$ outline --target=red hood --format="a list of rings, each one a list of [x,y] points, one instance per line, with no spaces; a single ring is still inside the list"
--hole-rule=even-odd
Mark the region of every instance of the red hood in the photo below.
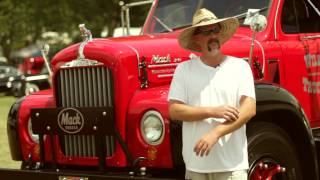
[[[102,39],[94,39],[85,46],[84,54],[87,59],[97,60],[107,64],[113,64],[117,61],[121,61],[121,57],[133,55],[136,56],[144,57],[148,60],[154,56],[164,57],[169,55],[172,58],[180,58],[183,60],[188,59],[191,53],[196,54],[198,53],[185,50],[178,45],[177,36],[180,31],[157,34],[152,34],[137,36]],[[249,29],[240,27],[233,37],[226,43],[222,47],[222,51],[226,54],[241,57],[248,57],[248,53],[250,48],[251,38],[251,33]],[[58,64],[76,59],[78,55],[79,44],[75,44],[59,52],[54,58],[52,62],[53,68]],[[257,39],[262,36],[261,34]]]

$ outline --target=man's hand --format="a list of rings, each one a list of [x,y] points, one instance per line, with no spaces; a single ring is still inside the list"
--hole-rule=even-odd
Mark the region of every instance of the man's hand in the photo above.
[[[224,105],[223,106],[219,106],[215,107],[214,108],[212,111],[212,116],[216,118],[223,118],[227,121],[236,121],[239,117],[239,110],[236,108],[232,106]]]
[[[197,156],[201,156],[205,155],[207,156],[212,148],[217,142],[219,139],[218,135],[213,131],[210,131],[204,135],[196,144],[194,148],[194,152],[195,152]]]

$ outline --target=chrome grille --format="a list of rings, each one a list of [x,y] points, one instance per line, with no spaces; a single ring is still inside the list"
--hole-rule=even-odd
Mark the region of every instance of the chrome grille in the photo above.
[[[58,106],[63,107],[90,107],[113,106],[113,99],[114,95],[113,90],[113,80],[112,75],[110,70],[104,67],[100,66],[94,67],[85,67],[71,68],[61,69],[58,73],[56,90],[58,99]],[[95,142],[94,136],[80,135],[65,135],[60,137],[62,149],[63,153],[67,156],[80,157],[96,157]],[[112,156],[115,150],[115,141],[113,136],[106,136],[106,156]]]

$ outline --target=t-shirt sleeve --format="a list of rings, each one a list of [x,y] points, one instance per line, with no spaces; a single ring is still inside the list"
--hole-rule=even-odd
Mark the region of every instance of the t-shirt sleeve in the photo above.
[[[172,81],[171,82],[170,88],[169,90],[168,101],[171,100],[176,100],[180,101],[184,103],[187,103],[187,94],[186,90],[185,73],[185,65],[187,64],[181,64],[183,63],[179,64],[175,70]]]
[[[241,76],[240,80],[239,91],[239,99],[242,96],[246,96],[250,97],[254,99],[256,99],[255,92],[254,81],[252,72],[250,67],[248,63],[244,62],[244,66],[242,70],[241,71],[242,76]]]

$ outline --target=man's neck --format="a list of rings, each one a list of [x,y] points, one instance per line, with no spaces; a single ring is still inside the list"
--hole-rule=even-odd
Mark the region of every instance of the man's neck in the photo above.
[[[212,67],[216,67],[220,65],[225,58],[225,54],[224,56],[223,54],[219,52],[220,53],[218,53],[215,55],[214,56],[210,55],[206,54],[208,55],[203,54],[200,58],[203,63],[207,65]]]

